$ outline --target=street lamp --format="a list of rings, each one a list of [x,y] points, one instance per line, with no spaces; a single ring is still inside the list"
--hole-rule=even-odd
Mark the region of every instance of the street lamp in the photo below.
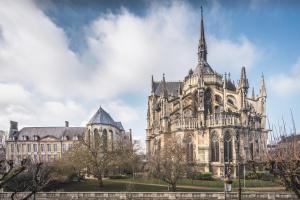
[[[232,184],[233,182],[230,176],[229,176],[225,178],[224,181],[225,185],[224,183],[224,188],[226,192],[231,192],[232,188]]]

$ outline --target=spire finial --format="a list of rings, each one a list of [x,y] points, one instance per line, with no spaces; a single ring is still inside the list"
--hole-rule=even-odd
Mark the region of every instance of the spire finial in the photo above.
[[[200,34],[201,36],[200,37],[198,49],[198,62],[200,63],[202,61],[207,61],[207,51],[205,37],[204,28],[203,11],[202,5],[201,7],[201,19]]]
[[[201,19],[203,19],[203,8],[201,4]]]

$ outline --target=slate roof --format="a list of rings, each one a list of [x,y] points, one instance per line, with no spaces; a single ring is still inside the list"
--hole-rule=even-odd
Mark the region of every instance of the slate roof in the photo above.
[[[182,82],[178,82],[180,81],[176,82],[166,82],[167,93],[172,96],[178,96],[180,87],[182,87]],[[154,90],[156,95],[161,96],[159,95],[163,94],[163,87],[162,82],[154,82]]]
[[[38,135],[40,138],[41,139],[48,136],[51,136],[59,139],[63,137],[64,136],[66,136],[71,139],[72,138],[75,136],[79,136],[77,137],[83,136],[85,131],[85,127],[25,127],[15,134],[16,135],[13,135],[18,137],[18,139],[22,139],[23,137],[21,136],[28,136],[30,141],[34,139],[32,138],[36,135]]]
[[[208,62],[204,61],[201,61],[197,66],[195,72],[193,73],[196,73],[201,74],[201,70],[203,74],[214,74],[214,72],[210,65],[209,66]]]
[[[88,124],[97,124],[110,125],[115,127],[119,129],[120,130],[124,130],[124,129],[121,122],[115,122],[112,117],[111,117],[109,113],[108,113],[101,107],[100,107],[90,120]]]

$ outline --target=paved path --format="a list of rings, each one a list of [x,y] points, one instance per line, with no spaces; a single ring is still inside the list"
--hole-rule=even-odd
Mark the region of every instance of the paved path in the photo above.
[[[243,189],[243,190],[257,192],[262,191],[260,192],[273,191],[284,191],[284,188],[282,187],[248,187],[244,188]],[[213,187],[204,186],[182,185],[177,185],[177,189],[178,188],[195,189],[211,191],[223,191],[223,188]],[[159,186],[164,187],[168,187],[168,186],[163,184],[147,183],[138,183],[136,182],[133,184],[142,185]],[[110,180],[108,181],[117,182],[128,183],[132,183],[131,181],[115,180]]]

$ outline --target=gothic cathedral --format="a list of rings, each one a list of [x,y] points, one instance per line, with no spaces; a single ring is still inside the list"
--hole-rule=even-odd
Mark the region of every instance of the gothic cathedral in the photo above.
[[[251,97],[248,93],[249,85],[246,73],[245,67],[241,68],[240,79],[236,85],[229,75],[222,75],[213,70],[207,61],[207,48],[205,38],[203,16],[201,18],[201,35],[198,48],[198,63],[195,69],[190,71],[185,77],[183,81],[175,82],[167,82],[164,75],[161,81],[155,81],[152,75],[152,84],[151,93],[148,99],[146,139],[147,154],[149,159],[167,144],[168,138],[174,135],[178,136],[183,139],[187,146],[187,161],[195,163],[197,172],[211,172],[214,176],[219,177],[224,175],[226,164],[231,166],[233,175],[237,174],[236,167],[238,160],[238,150],[240,155],[240,163],[245,163],[250,160],[260,160],[267,149],[267,139],[268,131],[266,128],[266,89],[263,75],[261,78],[261,82],[259,94],[255,96],[253,88]],[[237,147],[239,143],[239,151]]]

